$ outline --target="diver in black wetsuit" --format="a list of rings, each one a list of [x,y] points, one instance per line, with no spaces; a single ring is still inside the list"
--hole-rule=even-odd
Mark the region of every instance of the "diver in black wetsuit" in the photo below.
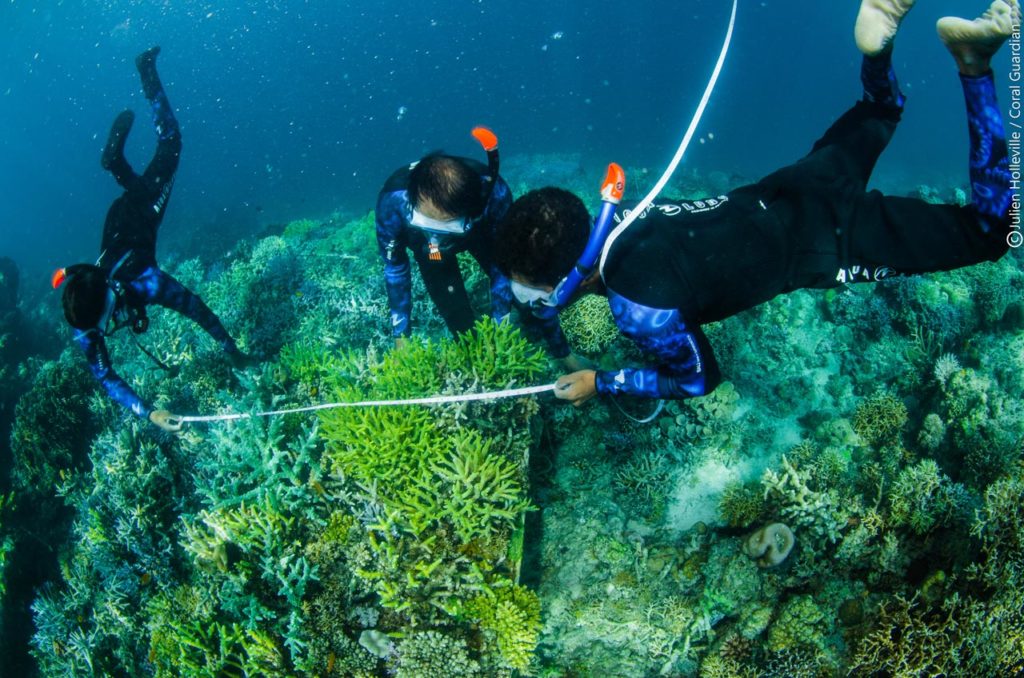
[[[996,0],[982,18],[972,21],[948,17],[938,22],[939,35],[956,60],[965,95],[970,133],[970,175],[973,202],[965,207],[927,204],[919,200],[886,196],[864,189],[879,155],[884,150],[900,118],[904,102],[891,63],[892,39],[914,0],[863,0],[854,34],[864,57],[861,73],[865,97],[835,123],[804,158],[756,183],[717,197],[696,201],[658,201],[608,245],[601,277],[589,280],[588,290],[606,294],[619,329],[659,361],[656,367],[599,372],[583,370],[561,377],[555,394],[578,405],[599,393],[680,399],[708,394],[720,381],[720,372],[700,324],[720,320],[797,288],[832,288],[849,282],[872,281],[890,276],[948,270],[999,258],[1021,242],[1021,232],[1010,226],[1011,183],[1005,134],[989,61],[1021,21],[1019,0]],[[548,188],[528,193],[515,202],[499,228],[498,265],[510,276],[515,297],[549,305],[588,242],[590,218],[580,200],[562,189]]]
[[[95,265],[79,264],[56,271],[53,282],[55,288],[67,279],[63,294],[63,306],[66,319],[76,329],[75,340],[86,354],[91,371],[112,398],[140,416],[169,431],[180,430],[181,422],[169,411],[151,409],[112,368],[104,337],[116,330],[127,326],[136,334],[147,329],[146,305],[157,304],[172,309],[195,321],[218,342],[236,367],[245,367],[249,359],[238,348],[219,320],[200,298],[158,267],[155,257],[157,235],[169,198],[182,147],[180,131],[156,70],[159,47],[154,47],[138,55],[136,62],[145,95],[150,104],[158,140],[156,153],[142,175],[137,175],[124,157],[124,145],[134,120],[133,111],[125,110],[114,121],[101,160],[102,167],[111,172],[125,191],[109,208],[104,226],[100,257]]]

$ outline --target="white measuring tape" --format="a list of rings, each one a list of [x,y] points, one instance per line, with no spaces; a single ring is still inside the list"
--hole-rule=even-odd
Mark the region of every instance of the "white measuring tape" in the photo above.
[[[659,180],[647,195],[611,233],[606,240],[602,252],[599,264],[599,270],[602,277],[607,256],[612,245],[618,236],[639,217],[644,213],[664,187],[677,167],[690,143],[715,87],[729,49],[734,28],[737,11],[737,0],[733,0],[732,10],[727,32],[723,46],[712,74],[701,100],[681,143],[668,167]]]
[[[556,390],[556,384],[509,389],[499,391],[458,395],[425,397],[421,398],[328,403],[303,407],[251,413],[233,413],[203,416],[184,416],[175,418],[182,423],[199,422],[229,421],[261,417],[265,417],[340,408],[397,406],[408,405],[434,405],[476,401],[485,401],[539,394]]]

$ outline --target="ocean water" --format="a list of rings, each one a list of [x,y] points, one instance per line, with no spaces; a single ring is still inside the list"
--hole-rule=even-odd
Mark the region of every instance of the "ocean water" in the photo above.
[[[5,2],[0,10],[3,35],[0,104],[0,182],[8,189],[0,207],[0,248],[35,274],[94,256],[105,211],[118,189],[97,163],[113,115],[125,107],[140,113],[127,153],[137,165],[147,160],[153,144],[132,58],[153,43],[163,46],[159,67],[183,128],[185,151],[165,232],[174,233],[178,224],[246,233],[296,216],[371,209],[379,184],[396,165],[438,148],[467,155],[477,152],[467,130],[487,123],[499,134],[505,156],[536,153],[581,153],[597,183],[606,162],[657,170],[669,160],[703,89],[724,35],[729,5],[719,1],[645,2],[627,10],[618,3],[544,3],[487,1],[365,4],[280,2],[257,3]],[[849,38],[858,3],[766,2],[741,7],[732,53],[700,132],[715,134],[713,143],[695,144],[685,164],[755,177],[796,158],[858,94],[858,55]],[[918,8],[901,37],[895,63],[911,98],[905,122],[877,174],[906,183],[935,183],[962,176],[966,145],[958,82],[932,27],[936,18],[959,7],[950,0]]]
[[[165,435],[125,413],[95,386],[48,283],[54,268],[96,258],[106,209],[121,191],[98,163],[111,120],[126,107],[138,114],[125,155],[140,170],[156,145],[134,64],[137,52],[159,43],[159,71],[182,129],[184,150],[157,252],[169,272],[198,292],[260,364],[233,372],[205,333],[173,313],[157,310],[142,343],[160,367],[126,337],[111,342],[114,367],[145,399],[180,414],[258,411],[336,400],[410,398],[550,383],[562,372],[513,336],[483,326],[476,341],[452,342],[414,273],[416,342],[393,354],[371,213],[381,184],[394,169],[435,149],[484,159],[468,131],[481,123],[499,134],[504,174],[516,191],[554,183],[594,198],[608,161],[625,165],[630,194],[639,196],[669,161],[696,107],[724,38],[731,4],[723,0],[563,3],[499,0],[400,2],[0,2],[0,253],[20,268],[20,303],[0,310],[0,677],[29,675],[638,676],[1020,675],[1024,660],[1024,405],[1024,279],[1019,252],[971,269],[833,291],[793,293],[706,329],[727,383],[705,398],[669,403],[652,424],[637,424],[651,403],[600,399],[577,410],[543,397],[377,415],[336,413],[190,425],[182,436]],[[665,194],[701,197],[737,187],[797,159],[861,93],[852,29],[858,2],[741,1],[731,51],[693,144]],[[915,7],[900,33],[893,60],[909,104],[870,185],[888,193],[950,201],[967,186],[968,138],[960,83],[933,26],[940,15],[983,11],[985,3],[937,0]],[[645,359],[613,328],[606,303],[593,299],[561,317],[575,351],[605,370]],[[758,562],[757,535],[788,541],[778,522],[796,535],[792,555],[777,567]],[[1012,62],[1007,48],[993,62],[999,98],[1009,112]],[[487,280],[466,261],[467,287],[484,310]],[[493,484],[474,487],[466,468],[477,468]]]

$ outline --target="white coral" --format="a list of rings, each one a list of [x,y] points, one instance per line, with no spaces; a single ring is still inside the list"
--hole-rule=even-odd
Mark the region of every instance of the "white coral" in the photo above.
[[[956,356],[950,353],[945,353],[936,360],[933,373],[937,382],[944,387],[950,378],[962,368]]]

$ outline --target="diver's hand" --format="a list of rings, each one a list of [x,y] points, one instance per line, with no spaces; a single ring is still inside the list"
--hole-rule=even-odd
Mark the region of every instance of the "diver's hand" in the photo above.
[[[592,369],[594,368],[594,364],[589,360],[571,352],[569,355],[557,360],[562,368],[569,372],[575,372]]]
[[[577,408],[597,394],[596,385],[596,370],[582,370],[560,377],[556,383],[555,394],[557,398],[570,401]]]
[[[155,410],[148,415],[150,421],[165,431],[170,432],[177,432],[181,430],[183,423],[180,417],[166,410]]]

